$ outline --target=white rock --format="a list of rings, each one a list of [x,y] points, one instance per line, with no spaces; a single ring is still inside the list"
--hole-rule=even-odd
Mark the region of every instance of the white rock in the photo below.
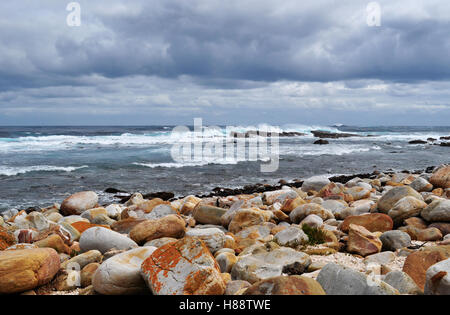
[[[225,233],[217,228],[195,228],[186,230],[186,236],[197,237],[204,241],[206,245],[213,255],[217,251],[223,248],[225,241]]]

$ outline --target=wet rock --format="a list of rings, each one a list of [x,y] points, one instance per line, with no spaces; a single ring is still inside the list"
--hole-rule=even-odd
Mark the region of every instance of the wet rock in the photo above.
[[[185,222],[180,216],[176,215],[169,215],[160,219],[154,220],[147,220],[135,226],[130,232],[130,238],[139,244],[143,244],[151,240],[156,239],[163,237],[167,237],[180,238],[185,235]]]
[[[60,210],[63,215],[78,215],[89,209],[95,208],[98,202],[98,196],[95,192],[91,191],[82,191],[84,192],[79,192],[72,195],[67,198],[63,201],[61,205]]]
[[[312,144],[324,145],[329,144],[329,141],[321,139],[317,140]]]
[[[319,283],[315,280],[311,278],[302,276],[292,275],[294,276],[280,276],[267,279],[259,281],[248,287],[244,294],[245,295],[325,295],[325,292]]]
[[[81,250],[84,252],[95,249],[101,251],[99,252],[104,253],[113,248],[120,250],[122,249],[127,250],[138,246],[135,242],[126,236],[111,230],[101,227],[94,227],[86,230],[82,234],[79,241]]]
[[[225,291],[225,284],[221,276],[220,270],[217,263],[210,253],[204,242],[197,238],[186,237],[176,242],[164,245],[158,249],[141,264],[141,274],[153,294],[158,295],[179,295],[183,294],[206,295],[222,295]]]
[[[381,243],[382,241],[383,247],[381,247],[385,250],[391,251],[395,251],[402,248],[410,246],[411,242],[411,237],[406,233],[398,230],[394,230],[392,231],[388,231],[383,233],[380,237]]]
[[[130,294],[136,294],[146,292],[147,288],[145,283],[140,274],[141,265],[145,259],[149,257],[156,249],[155,247],[139,247],[114,256],[102,263],[95,273],[92,280],[93,287],[96,292],[107,295]]]

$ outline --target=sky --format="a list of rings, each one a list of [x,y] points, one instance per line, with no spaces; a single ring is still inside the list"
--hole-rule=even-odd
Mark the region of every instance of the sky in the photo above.
[[[257,0],[79,0],[81,25],[71,27],[67,21],[69,0],[16,0],[0,2],[0,125],[162,125],[192,124],[195,117],[202,118],[205,124],[341,124],[364,126],[389,125],[450,125],[450,0],[395,0],[377,1],[374,8],[370,1],[354,0],[339,1]]]

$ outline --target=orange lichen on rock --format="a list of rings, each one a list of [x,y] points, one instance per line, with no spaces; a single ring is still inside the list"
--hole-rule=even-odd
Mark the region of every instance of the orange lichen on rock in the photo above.
[[[81,233],[82,233],[86,230],[92,227],[103,227],[109,229],[110,229],[110,227],[106,225],[102,225],[89,223],[84,221],[78,221],[71,224],[73,227]]]

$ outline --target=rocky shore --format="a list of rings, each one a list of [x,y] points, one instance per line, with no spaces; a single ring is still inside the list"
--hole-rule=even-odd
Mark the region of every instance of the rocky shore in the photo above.
[[[131,294],[178,295],[330,295],[338,294],[366,295],[441,295],[450,293],[450,166],[442,166],[424,171],[372,173],[329,178],[322,176],[271,185],[256,184],[238,189],[216,188],[210,195],[177,197],[170,193],[130,194],[111,188],[106,191],[120,197],[117,203],[99,205],[97,193],[90,191],[79,192],[50,207],[5,211],[0,218],[0,294],[53,295],[57,294],[86,295],[127,295]]]

